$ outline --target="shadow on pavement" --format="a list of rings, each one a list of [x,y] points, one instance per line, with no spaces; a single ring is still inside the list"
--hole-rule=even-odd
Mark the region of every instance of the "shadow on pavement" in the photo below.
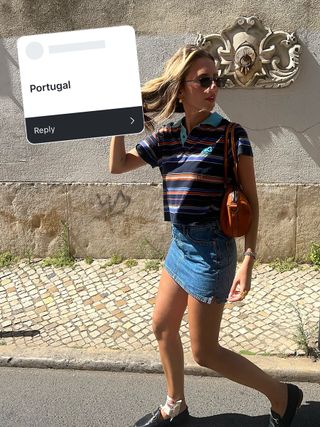
[[[208,417],[190,417],[190,420],[185,427],[267,427],[268,425],[269,415],[257,416],[249,416],[235,413],[231,414],[221,414]],[[320,414],[320,402],[308,401],[302,405],[297,414],[291,427],[314,427],[319,426]]]
[[[21,331],[0,331],[0,338],[23,337],[33,337],[40,334],[40,330],[32,330],[26,331],[28,330],[25,330]]]
[[[268,416],[261,416],[253,417],[235,413],[233,414],[221,414],[208,417],[200,417],[202,418],[190,417],[189,423],[184,427],[260,427],[267,426]]]

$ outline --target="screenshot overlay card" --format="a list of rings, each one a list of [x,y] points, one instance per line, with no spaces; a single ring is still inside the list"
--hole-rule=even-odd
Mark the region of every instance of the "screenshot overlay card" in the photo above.
[[[141,93],[135,34],[134,29],[128,26],[104,28],[26,36],[19,38],[17,43],[27,139],[31,144],[116,135],[140,133],[144,127]]]

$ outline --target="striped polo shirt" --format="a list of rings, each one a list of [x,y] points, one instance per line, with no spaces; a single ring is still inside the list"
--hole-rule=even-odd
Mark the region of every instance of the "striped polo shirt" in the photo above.
[[[147,137],[136,145],[137,152],[145,162],[149,163],[153,167],[159,167],[163,180],[164,219],[175,224],[192,224],[207,223],[219,218],[219,213],[224,191],[224,146],[226,125],[230,122],[216,113],[211,113],[205,120],[198,125],[188,134],[185,125],[184,117],[175,123],[169,123]],[[239,124],[235,128],[235,137],[237,148],[237,155],[253,155],[246,131]],[[231,183],[233,177],[233,160],[230,146],[228,153],[228,178]]]

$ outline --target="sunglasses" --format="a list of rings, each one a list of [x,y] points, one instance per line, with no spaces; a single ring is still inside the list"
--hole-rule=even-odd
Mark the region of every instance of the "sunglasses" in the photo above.
[[[184,81],[187,82],[195,82],[199,84],[200,84],[201,87],[206,88],[210,87],[214,81],[214,84],[218,87],[223,87],[223,79],[218,77],[212,77],[214,78],[208,77],[200,77],[199,79],[187,80]]]

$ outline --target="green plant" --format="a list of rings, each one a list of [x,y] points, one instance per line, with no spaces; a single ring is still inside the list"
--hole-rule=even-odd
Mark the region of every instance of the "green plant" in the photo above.
[[[0,268],[9,266],[11,265],[18,260],[18,257],[14,256],[10,251],[8,251],[0,253]]]
[[[290,257],[283,260],[278,258],[273,261],[269,263],[270,267],[281,273],[287,271],[293,270],[295,268],[299,268],[299,264],[291,257]]]
[[[100,267],[102,268],[109,267],[113,265],[120,264],[123,262],[124,258],[120,255],[115,254],[111,256],[110,260],[105,263],[105,264]]]
[[[63,227],[61,237],[61,243],[60,247],[57,252],[53,256],[45,258],[42,262],[42,266],[51,266],[60,267],[73,266],[75,262],[75,259],[71,253],[70,249],[69,240],[69,230],[68,225],[64,222],[62,222]]]
[[[318,350],[311,345],[310,342],[312,338],[316,331],[316,327],[308,330],[306,326],[304,321],[303,321],[301,313],[298,307],[291,303],[288,305],[291,306],[296,313],[298,318],[297,332],[294,336],[294,340],[301,350],[308,356],[312,356],[318,359],[319,355]]]
[[[150,259],[145,261],[145,267],[144,269],[148,271],[151,270],[157,270],[159,269],[161,264],[160,260]]]
[[[138,265],[138,261],[135,259],[128,259],[125,261],[125,265],[130,268],[135,266]]]
[[[252,356],[257,354],[256,353],[248,350],[240,350],[239,354],[244,355]]]
[[[261,266],[262,263],[260,258],[257,258],[254,263],[254,269],[256,269]]]
[[[312,243],[310,250],[309,257],[311,262],[316,268],[320,268],[320,244]]]
[[[90,265],[92,264],[94,260],[93,261],[93,257],[89,256],[88,256],[86,257],[85,258],[85,262]]]
[[[140,251],[143,255],[144,258],[153,259],[162,260],[164,257],[163,253],[152,244],[148,239],[145,238],[141,241],[140,246]]]
[[[24,252],[23,257],[26,258],[27,258],[29,264],[31,264],[32,263],[33,253],[31,249],[26,249]]]

